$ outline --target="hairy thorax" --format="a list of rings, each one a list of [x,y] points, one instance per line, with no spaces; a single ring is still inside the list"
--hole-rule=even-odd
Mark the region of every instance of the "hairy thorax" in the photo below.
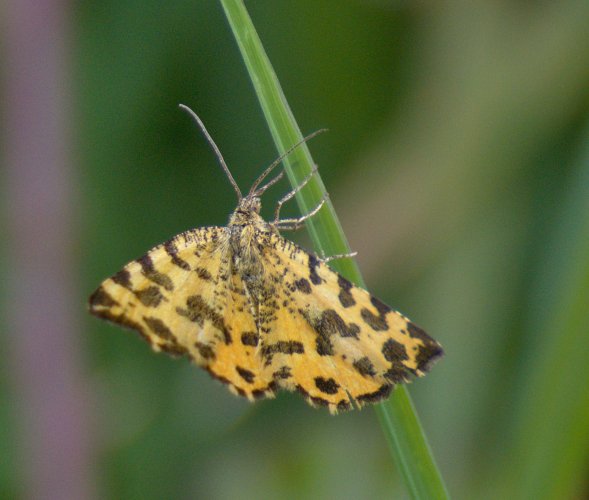
[[[229,241],[231,249],[233,271],[241,276],[249,290],[258,293],[264,276],[263,255],[263,245],[274,231],[272,225],[262,219],[259,214],[260,208],[260,199],[255,197],[246,197],[240,203],[237,208],[230,217],[228,226],[230,233]]]

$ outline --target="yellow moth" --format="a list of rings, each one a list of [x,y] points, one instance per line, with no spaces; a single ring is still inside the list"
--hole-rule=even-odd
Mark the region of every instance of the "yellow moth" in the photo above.
[[[188,357],[235,393],[251,400],[274,396],[278,389],[297,390],[312,406],[326,406],[333,413],[387,398],[395,384],[409,381],[411,375],[422,376],[443,353],[441,346],[407,318],[329,268],[327,262],[280,236],[279,230],[296,228],[320,209],[322,205],[300,219],[279,220],[279,210],[311,177],[279,202],[273,222],[267,222],[260,216],[261,196],[282,174],[261,186],[262,182],[296,145],[274,162],[256,181],[246,196],[242,195],[218,149],[199,118],[187,108],[206,135],[238,196],[238,204],[225,227],[206,227],[189,230],[152,249],[103,282],[89,299],[90,313],[116,324],[136,330],[155,350]]]

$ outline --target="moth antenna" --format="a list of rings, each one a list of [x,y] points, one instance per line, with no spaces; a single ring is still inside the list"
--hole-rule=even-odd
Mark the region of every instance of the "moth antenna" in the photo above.
[[[253,196],[257,197],[261,197],[265,191],[281,180],[283,177],[285,172],[283,171],[279,173],[279,174],[269,181],[264,185],[257,189],[258,190],[253,193]]]
[[[243,196],[226,163],[218,147],[208,132],[203,122],[194,111],[187,106],[179,103],[179,107],[189,113],[198,125],[215,154],[220,164],[229,180],[236,192],[238,197],[238,201],[242,201]]]
[[[320,129],[310,134],[302,139],[292,146],[278,157],[258,178],[254,183],[249,191],[248,196],[252,196],[255,192],[257,188],[261,183],[272,171],[277,166],[281,163],[284,158],[288,156],[291,152],[304,143],[308,141],[318,135],[329,130],[324,128],[325,129]]]

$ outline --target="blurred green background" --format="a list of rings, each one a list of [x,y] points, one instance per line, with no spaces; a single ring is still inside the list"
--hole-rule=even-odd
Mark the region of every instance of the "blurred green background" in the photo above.
[[[448,488],[454,498],[584,498],[589,496],[589,7],[587,0],[528,1],[256,0],[246,4],[303,133],[330,128],[309,146],[371,290],[424,328],[443,344],[447,356],[410,390]],[[177,106],[186,103],[201,115],[243,191],[277,155],[220,4],[213,1],[108,0],[54,5],[67,10],[69,66],[68,128],[73,132],[73,166],[68,173],[71,192],[72,237],[67,242],[75,293],[64,309],[76,326],[76,343],[63,345],[79,369],[73,371],[83,402],[71,420],[84,428],[86,467],[76,473],[99,498],[406,498],[372,408],[334,416],[309,407],[297,395],[281,394],[276,400],[247,404],[187,361],[156,355],[135,335],[88,317],[84,301],[102,280],[155,245],[186,229],[207,225],[224,225],[237,200],[196,125]],[[27,378],[18,372],[20,349],[12,331],[3,332],[8,347],[0,384],[0,498],[27,497],[43,460],[23,423]],[[7,209],[8,240],[2,244],[4,269],[10,271],[16,253],[11,206]],[[285,182],[265,195],[265,215],[288,187]],[[15,310],[9,285],[2,294],[8,316]],[[308,246],[303,233],[291,237]]]

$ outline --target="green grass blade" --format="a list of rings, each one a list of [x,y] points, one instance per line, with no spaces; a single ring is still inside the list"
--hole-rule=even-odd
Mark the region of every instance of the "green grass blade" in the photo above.
[[[582,497],[582,489],[585,484],[589,444],[589,364],[586,359],[589,352],[589,136],[588,132],[578,167],[569,181],[555,221],[554,230],[548,238],[536,295],[533,299],[530,317],[535,319],[528,325],[529,349],[529,362],[521,383],[514,425],[516,431],[512,450],[504,463],[509,464],[509,470],[500,472],[500,477],[509,478],[503,488],[517,498],[553,499]]]
[[[414,410],[408,392],[404,386],[398,386],[388,401],[375,407],[392,454],[413,498],[424,499],[438,499],[448,498],[442,477],[436,465],[420,423]],[[220,0],[225,12],[252,81],[278,151],[283,152],[302,139],[302,135],[286,100],[274,71],[244,5],[242,0]],[[324,208],[314,217],[307,222],[307,227],[318,252],[329,255],[350,253],[349,245],[329,199]],[[285,169],[292,185],[297,186],[312,171],[313,161],[306,143],[297,149],[284,160]],[[317,173],[308,186],[297,194],[297,200],[302,214],[309,212],[327,195],[320,177]],[[342,259],[334,263],[338,271],[360,286],[365,286],[358,267],[353,259]]]

